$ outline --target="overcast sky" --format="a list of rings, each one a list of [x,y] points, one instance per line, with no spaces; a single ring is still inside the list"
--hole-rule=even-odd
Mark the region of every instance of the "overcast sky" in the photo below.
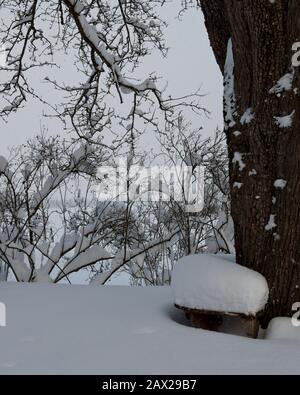
[[[222,93],[223,89],[221,76],[210,47],[201,11],[193,9],[184,14],[181,22],[176,18],[178,9],[170,2],[166,7],[162,8],[162,16],[168,23],[166,38],[167,45],[170,49],[167,59],[163,59],[156,53],[152,55],[142,67],[138,74],[147,76],[149,72],[155,71],[158,75],[162,76],[164,81],[168,81],[168,90],[173,94],[178,96],[190,93],[201,87],[201,93],[208,94],[203,99],[203,104],[211,113],[211,120],[204,117],[200,119],[191,119],[195,126],[203,125],[206,135],[210,134],[218,127],[222,127]],[[63,133],[62,126],[59,122],[46,119],[42,116],[45,109],[40,103],[30,100],[24,108],[9,118],[7,124],[1,123],[1,137],[0,154],[7,154],[9,147],[23,143],[29,138],[39,133],[41,129],[46,126],[51,134],[58,134]],[[42,83],[42,75],[35,74],[35,84],[40,85],[44,95],[50,93],[51,87]],[[67,68],[59,69],[60,76],[70,81],[70,74]],[[72,78],[76,79],[76,75],[71,74]]]

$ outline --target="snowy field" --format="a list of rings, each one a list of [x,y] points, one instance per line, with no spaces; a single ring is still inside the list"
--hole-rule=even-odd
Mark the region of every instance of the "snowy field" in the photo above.
[[[0,301],[7,305],[7,328],[0,328],[0,374],[7,374],[246,374],[300,374],[300,343],[295,340],[253,340],[242,337],[203,331],[186,326],[181,312],[172,307],[172,294],[170,288],[97,287],[87,286],[55,286],[40,284],[32,285],[0,284]]]

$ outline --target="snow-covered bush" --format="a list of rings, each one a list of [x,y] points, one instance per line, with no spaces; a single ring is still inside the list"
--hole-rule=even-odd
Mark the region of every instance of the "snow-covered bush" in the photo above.
[[[156,250],[146,254],[143,258],[131,263],[126,269],[131,276],[133,284],[152,285],[170,285],[171,275],[175,262],[187,255],[199,253],[234,253],[234,237],[233,226],[230,214],[230,207],[227,162],[227,155],[224,144],[222,133],[217,131],[213,137],[204,139],[200,130],[191,131],[189,125],[184,124],[183,120],[179,120],[175,127],[166,133],[160,133],[160,141],[161,153],[159,157],[164,159],[166,166],[190,166],[194,169],[198,166],[203,166],[205,170],[204,179],[205,184],[204,207],[201,212],[193,213],[187,212],[185,201],[181,202],[175,201],[171,196],[170,201],[157,203],[151,202],[146,206],[140,206],[140,212],[139,216],[144,218],[144,232],[150,237],[159,238],[163,240],[165,236],[171,233],[174,229],[178,229],[177,237],[171,245],[162,243]]]
[[[109,164],[117,153],[106,148],[97,141],[85,143],[81,139],[73,142],[62,141],[57,137],[48,138],[43,135],[12,151],[9,161],[1,157],[0,182],[0,272],[1,280],[7,280],[8,273],[20,282],[53,282],[68,281],[71,274],[85,268],[90,268],[92,282],[102,284],[109,280],[114,273],[126,265],[154,251],[163,243],[172,243],[178,231],[174,228],[162,238],[145,232],[145,228],[141,227],[139,207],[134,201],[125,203],[115,201],[99,202],[94,188],[102,181],[98,178],[97,167]]]

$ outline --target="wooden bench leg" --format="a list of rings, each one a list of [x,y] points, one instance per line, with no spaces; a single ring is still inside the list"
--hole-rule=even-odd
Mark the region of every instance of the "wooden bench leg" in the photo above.
[[[252,318],[254,317],[246,319],[246,333],[249,338],[257,339],[259,331],[259,320],[256,318]]]
[[[223,320],[222,316],[218,315],[203,314],[197,313],[191,313],[190,315],[191,323],[193,327],[202,329],[206,330],[215,331],[219,328],[223,321]]]
[[[185,315],[188,320],[192,319],[191,318],[191,317],[190,313],[186,312],[185,311]]]

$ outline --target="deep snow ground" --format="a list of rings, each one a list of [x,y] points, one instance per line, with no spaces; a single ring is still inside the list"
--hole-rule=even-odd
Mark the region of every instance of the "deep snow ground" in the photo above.
[[[0,327],[0,374],[237,374],[300,374],[300,342],[284,340],[253,340],[241,337],[203,331],[183,325],[182,313],[173,308],[171,291],[168,287],[160,288],[103,287],[12,284],[0,283],[0,301],[7,305],[7,328]]]

